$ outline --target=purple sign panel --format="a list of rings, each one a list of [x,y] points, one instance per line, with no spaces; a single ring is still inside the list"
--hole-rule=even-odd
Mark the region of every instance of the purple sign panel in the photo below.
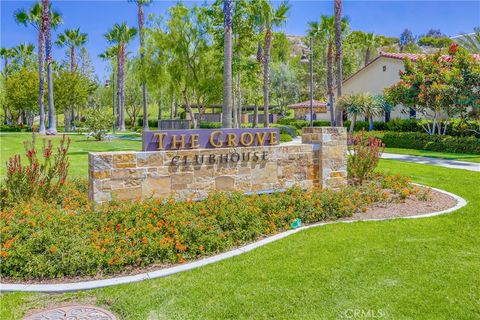
[[[261,146],[278,145],[280,138],[279,128],[246,128],[244,129],[205,129],[183,130],[175,130],[143,131],[143,151],[177,150],[188,149],[197,149],[220,148],[238,147]]]

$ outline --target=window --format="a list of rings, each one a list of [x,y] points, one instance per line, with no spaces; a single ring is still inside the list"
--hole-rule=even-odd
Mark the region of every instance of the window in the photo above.
[[[383,72],[385,72],[387,68],[385,65],[384,65],[382,69],[383,69]]]

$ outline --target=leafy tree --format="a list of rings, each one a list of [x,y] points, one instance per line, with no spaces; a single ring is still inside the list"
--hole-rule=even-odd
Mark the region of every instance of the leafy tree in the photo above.
[[[44,67],[45,53],[44,40],[45,42],[42,16],[43,12],[42,4],[36,2],[28,11],[24,9],[17,10],[14,15],[15,21],[19,24],[26,26],[30,25],[38,31],[38,70],[39,80],[38,93],[40,120],[39,134],[45,134],[46,130],[45,125],[44,95]],[[50,9],[50,24],[54,27],[59,25],[62,21],[60,13]]]
[[[117,56],[118,72],[117,76],[118,90],[118,107],[119,113],[118,124],[120,131],[126,131],[125,124],[125,69],[126,49],[126,45],[134,38],[137,33],[137,29],[128,27],[124,21],[122,24],[116,24],[109,31],[105,36],[105,37],[109,43],[114,44],[115,48],[117,48]]]
[[[3,73],[6,75],[8,72],[9,59],[10,59],[14,58],[15,54],[13,48],[8,48],[2,47],[0,50],[0,56],[3,60]]]
[[[273,97],[276,102],[281,108],[283,114],[285,114],[287,110],[287,106],[292,103],[298,101],[300,94],[300,87],[298,79],[294,69],[290,67],[290,65],[283,62],[272,64],[271,76],[271,80]]]
[[[400,47],[400,51],[403,52],[406,45],[413,44],[416,42],[413,34],[410,29],[405,29],[400,36],[399,43]]]
[[[450,38],[446,37],[438,37],[424,36],[419,39],[418,42],[419,45],[424,46],[438,48],[448,48],[451,44],[453,42]]]
[[[472,53],[480,54],[480,27],[475,27],[474,30],[473,34],[464,34],[456,40],[460,46],[461,46],[467,50]]]
[[[402,104],[414,109],[431,121],[424,122],[423,126],[428,134],[445,134],[451,117],[467,113],[468,108],[478,108],[479,103],[478,84],[480,80],[480,69],[479,62],[462,50],[456,45],[452,45],[449,50],[449,56],[445,57],[439,52],[433,55],[428,55],[414,63],[408,59],[404,60],[405,71],[400,74],[400,82],[385,90],[388,101],[393,104]]]
[[[18,71],[11,74],[4,79],[5,98],[6,114],[10,114],[10,120],[15,122],[22,119],[22,117],[26,114],[30,115],[30,121],[29,125],[31,126],[33,121],[33,115],[38,99],[37,87],[38,81],[38,73],[34,71],[34,69],[23,67]]]
[[[95,139],[99,141],[104,140],[106,136],[109,129],[111,128],[112,124],[111,118],[108,113],[101,109],[88,109],[85,115],[85,124],[87,128],[91,131],[92,135]]]
[[[35,48],[33,44],[24,43],[12,48],[13,54],[13,61],[23,67],[27,67],[27,65],[32,65],[32,58],[34,54],[34,48]]]

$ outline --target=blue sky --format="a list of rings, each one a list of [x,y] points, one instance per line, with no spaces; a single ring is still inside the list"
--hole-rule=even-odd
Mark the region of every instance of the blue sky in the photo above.
[[[409,28],[415,35],[427,32],[431,28],[439,29],[444,33],[451,36],[464,32],[471,32],[475,26],[480,26],[480,0],[474,1],[350,1],[344,0],[343,14],[349,17],[352,29],[378,33],[390,36],[398,36],[405,28]],[[124,21],[133,26],[137,25],[136,9],[135,5],[126,1],[81,1],[69,0],[57,1],[53,0],[53,5],[63,16],[64,24],[58,29],[57,33],[66,28],[75,28],[80,27],[82,31],[89,34],[89,40],[86,46],[91,55],[96,72],[100,78],[104,77],[106,65],[98,56],[108,45],[102,35],[115,23]],[[1,24],[0,43],[2,47],[11,47],[27,41],[36,44],[37,39],[36,30],[18,25],[14,22],[13,15],[18,8],[29,8],[34,1],[18,1],[0,0],[0,11]],[[288,34],[303,35],[309,21],[319,20],[320,14],[333,14],[333,0],[327,1],[315,1],[290,1],[291,9],[288,22],[283,28]],[[158,0],[145,9],[146,13],[164,14],[168,7],[175,4],[175,1],[162,1]],[[54,59],[62,59],[64,55],[64,49],[54,48]],[[130,50],[135,50],[138,46],[138,37],[131,46]],[[188,4],[203,3],[199,1],[184,1]]]

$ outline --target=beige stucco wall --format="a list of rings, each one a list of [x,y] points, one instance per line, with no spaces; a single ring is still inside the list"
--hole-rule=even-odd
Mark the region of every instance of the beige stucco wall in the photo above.
[[[343,83],[342,94],[353,94],[365,92],[371,93],[373,95],[383,95],[384,89],[385,88],[397,83],[400,81],[399,71],[404,69],[404,64],[402,60],[380,57],[358,73]],[[391,118],[409,118],[408,109],[398,104],[391,112]],[[383,120],[385,117],[379,117],[374,120]],[[387,67],[384,72],[383,67]]]

